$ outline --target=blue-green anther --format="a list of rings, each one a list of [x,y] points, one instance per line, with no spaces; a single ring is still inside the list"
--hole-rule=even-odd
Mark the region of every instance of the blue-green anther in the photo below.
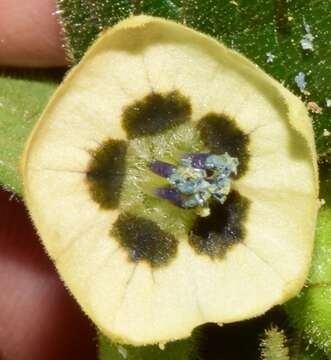
[[[226,200],[231,188],[231,175],[236,174],[239,163],[238,159],[230,156],[227,152],[221,155],[207,154],[192,154],[181,159],[178,166],[172,171],[171,175],[166,178],[173,189],[183,195],[182,208],[196,208],[200,216],[208,216],[210,212],[209,206],[209,202],[212,198],[223,204]]]
[[[206,169],[208,169],[218,171],[218,175],[222,177],[222,178],[229,177],[232,173],[236,174],[239,163],[238,159],[230,156],[228,153],[226,153],[222,155],[211,155],[206,159],[205,164]]]

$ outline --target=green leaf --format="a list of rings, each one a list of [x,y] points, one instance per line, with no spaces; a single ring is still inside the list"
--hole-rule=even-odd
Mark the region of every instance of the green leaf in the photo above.
[[[312,350],[311,348],[307,348],[309,349],[303,353],[296,358],[293,358],[293,360],[327,360],[327,358],[325,354],[321,352],[316,350]]]
[[[318,348],[326,353],[327,357],[331,357],[331,260],[331,183],[331,179],[322,180],[321,197],[325,202],[319,212],[314,252],[312,266],[306,288],[301,293],[298,297],[292,300],[285,306],[291,323],[302,335],[306,342],[313,344]]]
[[[115,344],[102,335],[99,335],[99,359],[102,360],[169,360],[193,360],[194,347],[192,339],[178,341],[166,344],[164,350],[157,346],[152,346],[138,347]]]
[[[325,353],[318,349],[312,344],[310,344],[302,339],[297,333],[294,341],[292,338],[289,342],[291,346],[290,347],[290,359],[293,360],[328,360],[327,355],[326,357]]]
[[[57,86],[60,79],[59,74],[46,70],[7,71],[2,72],[0,79],[0,183],[9,190],[18,193],[22,193],[22,185],[18,169],[21,156],[25,142],[35,122],[44,108],[49,98]]]
[[[133,12],[133,1],[119,0],[117,1],[109,0],[83,1],[79,0],[58,0],[59,13],[61,14],[67,42],[67,51],[69,58],[73,63],[77,63],[81,58],[90,44],[91,44],[98,34],[105,26],[112,25],[116,22],[127,17]]]
[[[320,195],[322,206],[319,212],[316,233],[315,246],[312,265],[307,285],[311,287],[314,286],[321,286],[323,283],[331,285],[331,178],[321,182],[321,193]],[[331,327],[330,332],[331,334]]]
[[[304,290],[299,297],[289,302],[286,307],[292,324],[295,328],[302,330],[302,337],[304,338],[305,342],[313,344],[322,351],[329,357],[331,357],[331,311],[330,307],[331,295],[331,290],[330,286],[324,288],[316,286]]]
[[[253,0],[203,0],[95,0],[91,2],[83,2],[79,0],[58,0],[69,46],[69,53],[74,62],[78,62],[90,44],[104,27],[111,26],[131,14],[141,13],[168,18],[185,23],[189,26],[211,35],[244,54],[302,98],[306,103],[311,102],[318,104],[321,113],[312,113],[318,152],[324,158],[331,149],[331,122],[331,106],[327,107],[327,99],[331,99],[331,63],[329,59],[331,58],[329,14],[331,13],[331,2],[319,0]],[[307,28],[312,37],[313,50],[304,50],[300,42],[307,33]],[[306,87],[304,93],[300,90],[294,79],[301,72],[305,75]],[[275,56],[272,62],[267,61],[269,52]]]

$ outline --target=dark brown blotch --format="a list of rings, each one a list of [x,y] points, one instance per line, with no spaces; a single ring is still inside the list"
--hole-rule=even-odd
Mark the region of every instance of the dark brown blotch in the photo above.
[[[165,94],[155,93],[151,93],[142,99],[133,103],[124,110],[122,117],[122,125],[126,132],[129,139],[137,138],[161,133],[174,128],[190,120],[191,112],[191,106],[188,98],[182,95],[177,91],[173,91]]]
[[[210,256],[213,259],[217,258],[221,259],[225,256],[227,251],[234,245],[244,241],[245,235],[245,220],[246,220],[249,207],[249,200],[241,195],[237,191],[232,191],[223,205],[218,202],[211,203],[210,208],[211,212],[208,217],[198,217],[193,225],[189,235],[189,243],[198,254]]]
[[[97,150],[92,153],[92,158],[87,173],[87,179],[91,196],[103,209],[114,209],[118,207],[119,203],[122,186],[124,180],[126,168],[126,159],[127,145],[126,141],[120,140],[115,140],[111,139],[103,143]]]
[[[136,263],[142,261],[146,261],[152,268],[160,267],[168,264],[176,256],[178,245],[178,240],[173,235],[162,230],[154,221],[127,213],[121,213],[111,229],[111,235],[115,237],[119,243],[128,253],[129,260]]]
[[[226,152],[233,157],[238,158],[239,162],[238,170],[235,178],[238,178],[245,174],[248,168],[249,152],[248,148],[249,142],[249,136],[240,129],[237,126],[234,121],[227,116],[223,114],[210,113],[200,120],[197,127],[201,138],[206,147],[210,150],[211,153],[218,154],[222,154]]]

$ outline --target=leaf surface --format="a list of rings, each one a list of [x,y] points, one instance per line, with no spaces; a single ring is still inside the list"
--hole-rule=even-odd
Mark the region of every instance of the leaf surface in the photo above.
[[[0,77],[0,183],[9,190],[21,194],[22,192],[22,185],[18,169],[21,155],[25,142],[35,123],[61,78],[60,74],[44,70],[23,71],[3,71]]]

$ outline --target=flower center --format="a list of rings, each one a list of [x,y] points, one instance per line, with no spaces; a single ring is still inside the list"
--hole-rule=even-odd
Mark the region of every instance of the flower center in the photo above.
[[[184,209],[195,209],[197,214],[202,217],[207,217],[210,213],[210,201],[214,200],[222,204],[225,202],[231,188],[231,175],[236,174],[239,160],[225,152],[224,154],[218,155],[207,153],[199,153],[185,154],[179,161],[177,165],[157,160],[149,163],[152,172],[166,179],[169,186],[160,187],[155,190],[155,194],[160,198],[167,200]]]

